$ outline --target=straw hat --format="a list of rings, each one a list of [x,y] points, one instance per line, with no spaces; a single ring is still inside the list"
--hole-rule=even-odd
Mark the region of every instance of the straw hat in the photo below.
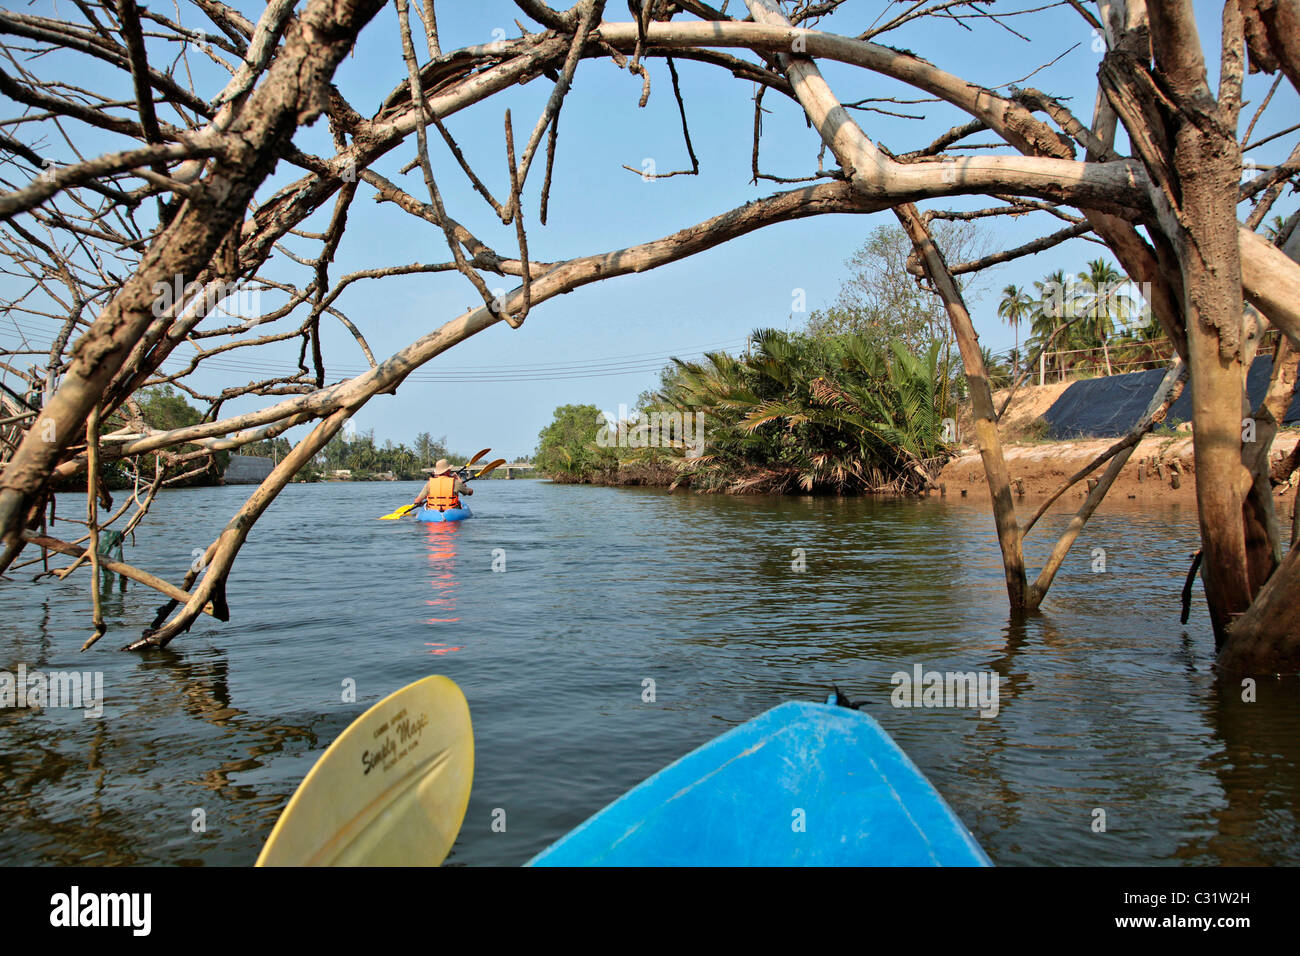
[[[426,473],[430,473],[436,477],[447,474],[451,471],[451,467],[446,459],[439,459],[431,470],[429,467],[422,470]]]

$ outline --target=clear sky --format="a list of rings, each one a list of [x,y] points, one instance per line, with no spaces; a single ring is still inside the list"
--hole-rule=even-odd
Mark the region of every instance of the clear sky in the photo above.
[[[538,306],[517,332],[501,322],[423,367],[393,396],[379,396],[357,414],[356,425],[382,440],[407,441],[426,430],[466,453],[486,445],[507,456],[529,453],[556,406],[584,402],[613,411],[653,385],[669,355],[696,355],[706,348],[742,348],[748,332],[763,326],[798,327],[808,316],[791,312],[794,289],[804,289],[809,310],[831,304],[846,273],[844,261],[876,225],[895,221],[884,212],[873,216],[826,216],[774,226],[675,265],[586,287]],[[689,166],[666,67],[653,60],[650,105],[638,110],[641,81],[605,61],[583,61],[563,111],[548,226],[537,223],[542,163],[535,165],[524,200],[530,251],[535,260],[553,260],[615,249],[661,236],[786,186],[749,182],[754,88],[713,66],[678,63],[700,174],[647,183],[627,169],[652,158],[660,172]],[[1100,53],[1088,26],[1068,6],[1008,19],[1031,43],[988,21],[969,30],[953,22],[926,20],[882,39],[992,88],[1019,81],[1063,98],[1077,115],[1090,119]],[[477,303],[477,294],[464,278],[455,273],[357,282],[337,304],[360,327],[380,359]],[[371,199],[372,189],[361,185],[331,275],[370,267],[446,260],[449,254],[439,229]],[[507,192],[502,126],[504,109],[512,109],[517,144],[527,139],[551,87],[544,78],[451,117],[447,124],[498,198]],[[355,52],[338,70],[337,85],[354,107],[367,116],[405,74],[391,5],[365,29]],[[996,319],[997,291],[1010,282],[1027,286],[1056,268],[1077,272],[1106,249],[1077,240],[989,272],[970,304],[984,343],[999,352],[1012,346],[1012,331]],[[769,92],[762,142],[762,171],[790,177],[815,170],[819,141],[794,103]],[[515,255],[514,228],[501,226],[430,130],[435,170],[450,213],[504,255]],[[444,50],[518,34],[516,7],[501,0],[444,3],[437,4]],[[967,117],[943,103],[885,107],[926,116],[922,121],[858,112],[865,132],[897,153],[919,147]],[[195,380],[211,390],[293,367],[298,347],[287,345],[223,359]],[[919,94],[893,81],[856,69],[823,63],[826,79],[842,101]],[[366,361],[348,331],[328,316],[322,324],[329,380],[363,370]],[[1042,214],[988,225],[994,247],[1014,246],[1061,226]],[[856,35],[888,5],[881,0],[846,3],[822,28]],[[419,172],[397,173],[414,155],[414,139],[376,164],[376,169],[420,198],[427,198]],[[1298,99],[1284,82],[1254,138],[1295,122]],[[324,121],[298,132],[297,144],[321,155],[332,153]],[[1197,4],[1206,48],[1218,49],[1217,5]],[[202,94],[219,91],[225,74],[190,57]],[[1243,127],[1272,78],[1248,77]],[[69,64],[71,83],[121,83],[122,77],[90,76],[79,59]],[[1258,162],[1278,161],[1295,138],[1290,135],[1250,155]],[[54,322],[23,319],[29,340],[49,343]],[[298,170],[283,163],[258,197],[298,177]],[[303,286],[308,272],[292,264],[275,275]],[[286,246],[313,255],[318,244],[291,236]],[[228,404],[226,415],[268,403],[260,398]],[[18,341],[12,322],[0,322],[0,344]],[[262,5],[241,0],[233,5],[255,20]],[[991,205],[979,198],[945,203],[950,209]],[[626,6],[611,1],[606,17],[625,20]],[[193,8],[183,9],[186,26],[206,26]],[[74,158],[64,143],[51,142],[50,151],[63,160]],[[1289,214],[1297,200],[1286,195],[1273,211]],[[329,207],[302,228],[322,230]],[[83,141],[120,149],[95,133]],[[52,14],[53,4],[39,1],[30,11]],[[999,3],[1007,12],[1039,5]],[[79,16],[71,4],[61,3],[64,16]]]

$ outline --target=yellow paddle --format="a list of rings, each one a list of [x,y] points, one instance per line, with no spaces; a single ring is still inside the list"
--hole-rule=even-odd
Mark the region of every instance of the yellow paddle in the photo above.
[[[477,475],[472,476],[469,480],[481,478],[499,466],[505,464],[505,459],[501,458],[491,462],[479,471]]]
[[[393,520],[398,519],[412,512],[417,506],[414,504],[407,504],[386,515],[381,516],[379,520]],[[491,450],[490,447],[481,450],[477,453],[466,463],[466,467],[475,463],[485,456]]]
[[[439,865],[449,853],[464,819],[472,783],[474,759],[473,737],[468,705],[458,686],[445,676],[430,676],[411,684],[377,703],[346,728],[318,760],[284,809],[258,858],[256,866],[368,866]]]

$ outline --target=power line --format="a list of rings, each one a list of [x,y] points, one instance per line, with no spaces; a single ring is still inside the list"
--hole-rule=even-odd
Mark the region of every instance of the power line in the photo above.
[[[673,356],[690,358],[717,350],[715,346],[738,345],[738,341],[713,343],[714,347],[698,346],[692,351],[636,353],[656,356],[650,360],[614,361],[619,357],[517,366],[455,366],[418,369],[406,377],[408,381],[457,384],[545,381],[612,376],[656,372],[665,367]],[[214,370],[258,373],[273,376],[292,374],[293,368],[289,363],[263,358],[239,359],[214,357],[201,361],[200,367]],[[364,373],[370,369],[353,366],[331,366],[330,370],[335,374],[350,378]],[[177,372],[187,364],[184,359],[177,357],[168,360],[169,372]]]
[[[740,340],[733,339],[699,345],[692,349],[669,352],[651,351],[604,357],[522,365],[502,365],[480,366],[462,365],[416,369],[405,380],[425,384],[497,384],[607,377],[658,372],[674,357],[696,358],[709,352],[740,345]],[[232,356],[204,358],[196,370],[207,369],[219,372],[236,372],[275,377],[290,375],[296,370],[289,362],[260,357],[240,358]],[[351,366],[329,366],[331,372],[346,379],[369,372],[369,367]],[[189,365],[189,359],[174,355],[163,363],[161,370],[169,374],[177,373]],[[27,335],[38,335],[37,331],[23,328]]]

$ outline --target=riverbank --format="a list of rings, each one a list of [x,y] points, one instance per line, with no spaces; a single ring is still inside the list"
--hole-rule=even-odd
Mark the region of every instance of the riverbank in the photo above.
[[[1153,435],[1142,440],[1114,482],[1106,500],[1124,499],[1139,502],[1162,502],[1196,505],[1194,449],[1191,436]],[[1113,445],[1117,439],[1091,439],[1057,442],[1035,441],[1009,442],[1002,447],[1015,496],[1041,500],[1056,491],[1066,480]],[[983,464],[977,449],[968,446],[944,466],[935,480],[945,494],[987,501],[990,496]],[[670,487],[682,477],[671,465],[636,465],[599,473],[582,482],[553,478],[558,483],[621,487]],[[1300,441],[1300,430],[1281,431],[1273,443],[1271,459],[1275,461],[1291,453]],[[1295,488],[1283,485],[1274,494],[1280,516],[1289,516],[1294,506]],[[1090,488],[1086,478],[1075,485],[1060,499],[1072,507],[1078,505]],[[1097,479],[1105,470],[1101,465],[1088,477]],[[687,480],[680,487],[690,487]]]
[[[1113,445],[1119,438],[1081,439],[1061,441],[1041,440],[1046,428],[1041,417],[1072,383],[1066,382],[1024,387],[1017,390],[998,423],[1009,475],[1016,496],[1041,499],[1055,492],[1063,482]],[[1118,476],[1105,500],[1159,501],[1194,505],[1196,500],[1194,449],[1190,426],[1184,426],[1175,434],[1150,434],[1141,441]],[[973,443],[968,445],[942,469],[937,479],[949,495],[956,493],[985,500],[990,497],[982,461]],[[1291,453],[1300,440],[1300,428],[1283,429],[1274,440],[1270,456],[1273,463]],[[1295,489],[1284,485],[1275,495],[1280,515],[1290,516],[1294,502]],[[1075,506],[1087,495],[1089,482],[1083,479],[1060,499]],[[968,409],[958,419],[959,436],[974,435]],[[994,408],[1002,408],[1008,390],[994,392]],[[1105,471],[1102,465],[1089,477],[1098,478]]]
[[[1149,436],[1141,441],[1120,473],[1106,498],[1195,504],[1196,496],[1192,437]],[[1056,490],[1068,478],[1114,444],[1116,438],[1059,442],[1029,442],[1004,445],[1004,455],[1015,494],[1042,499]],[[982,461],[977,450],[969,447],[945,466],[937,479],[949,495],[960,494],[988,500],[989,492]],[[1300,440],[1300,432],[1293,430],[1279,433],[1272,446],[1273,461],[1291,452]],[[1294,500],[1294,488],[1284,486],[1275,496],[1280,514],[1290,515]],[[1072,487],[1061,500],[1076,503],[1086,495],[1089,483],[1085,480]],[[1105,467],[1097,469],[1091,477],[1100,477]]]
[[[1055,492],[1068,479],[1115,444],[1119,438],[1046,440],[1048,426],[1043,416],[1074,382],[1067,381],[994,392],[994,407],[1003,410],[998,429],[1015,495],[1040,500]],[[1196,504],[1194,447],[1189,423],[1174,429],[1166,428],[1141,440],[1107,495],[1107,500],[1161,501]],[[557,483],[620,487],[692,488],[691,476],[678,470],[675,459],[665,458],[622,461],[615,466],[592,471],[579,478],[559,473],[545,476]],[[989,493],[982,461],[970,438],[975,433],[968,405],[954,414],[960,446],[954,457],[945,463],[933,480],[945,493],[988,500]],[[1270,458],[1274,463],[1291,454],[1300,441],[1300,428],[1283,429],[1273,442]],[[1087,495],[1090,481],[1104,472],[1103,465],[1064,494],[1062,501],[1072,506]],[[1284,485],[1275,494],[1280,514],[1291,515],[1296,490]],[[768,487],[755,481],[749,493],[763,493]],[[734,476],[741,488],[749,484]]]
[[[679,481],[684,485],[689,484],[668,458],[661,461],[649,461],[621,462],[617,467],[593,472],[580,478],[564,473],[545,474],[544,478],[558,484],[591,485],[605,487],[646,487],[672,489]]]

